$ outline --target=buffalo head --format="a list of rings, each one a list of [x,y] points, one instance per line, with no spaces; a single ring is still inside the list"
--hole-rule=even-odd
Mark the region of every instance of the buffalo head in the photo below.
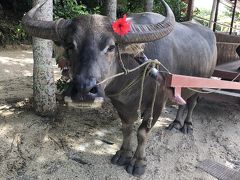
[[[46,39],[50,39],[60,44],[66,50],[71,62],[72,84],[70,95],[73,100],[78,101],[94,100],[96,97],[103,96],[104,89],[108,84],[102,84],[100,88],[97,83],[112,75],[116,74],[119,64],[116,46],[118,44],[126,46],[133,43],[144,43],[160,39],[169,34],[173,29],[175,21],[174,15],[168,5],[162,0],[162,2],[165,7],[167,14],[166,18],[162,22],[155,24],[138,24],[134,23],[134,19],[132,20],[130,32],[124,36],[119,36],[113,32],[110,18],[100,15],[83,15],[70,20],[61,19],[54,21],[46,21],[34,20],[34,16],[38,9],[44,4],[39,4],[29,11],[23,18],[23,25],[25,29],[30,35]]]

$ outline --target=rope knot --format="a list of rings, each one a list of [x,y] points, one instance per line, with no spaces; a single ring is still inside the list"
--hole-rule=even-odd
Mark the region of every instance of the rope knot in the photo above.
[[[147,126],[148,129],[151,129],[152,125],[153,116],[152,118],[152,115],[149,119]]]
[[[129,72],[129,70],[125,68],[123,69],[124,71],[124,75],[127,75]]]

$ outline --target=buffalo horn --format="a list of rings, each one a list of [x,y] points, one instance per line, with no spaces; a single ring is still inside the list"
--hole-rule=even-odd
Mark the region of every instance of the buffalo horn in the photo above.
[[[127,35],[123,36],[116,35],[116,38],[118,42],[123,43],[127,43],[125,44],[132,43],[143,43],[152,41],[160,39],[166,36],[173,30],[175,22],[175,17],[171,9],[168,5],[164,0],[161,0],[161,1],[164,6],[166,10],[166,14],[167,14],[164,20],[156,24],[131,24],[131,30]]]
[[[65,36],[66,30],[67,27],[70,22],[70,20],[61,19],[54,21],[46,21],[34,20],[34,17],[39,8],[41,8],[47,1],[44,2],[40,4],[38,4],[25,14],[22,20],[22,23],[23,27],[27,33],[33,36],[45,39],[50,39],[54,41],[61,41],[61,38]]]

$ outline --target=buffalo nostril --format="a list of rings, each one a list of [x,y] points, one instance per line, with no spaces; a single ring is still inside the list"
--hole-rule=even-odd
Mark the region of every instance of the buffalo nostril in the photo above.
[[[93,94],[97,94],[98,93],[98,89],[97,86],[94,86],[89,92]]]

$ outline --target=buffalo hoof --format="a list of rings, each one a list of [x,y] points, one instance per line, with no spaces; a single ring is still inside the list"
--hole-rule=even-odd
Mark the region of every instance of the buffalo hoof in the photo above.
[[[112,157],[111,162],[111,163],[116,165],[123,166],[129,164],[133,156],[133,152],[131,151],[130,151],[121,150],[117,151],[115,155]]]
[[[181,123],[179,122],[181,121],[175,120],[166,128],[169,130],[174,130],[172,129],[180,130],[182,127]]]
[[[127,165],[126,170],[128,173],[138,177],[144,174],[145,173],[146,165],[146,160],[140,159],[142,160],[140,160],[133,158],[129,164]]]
[[[181,127],[181,132],[185,134],[193,134],[193,126],[191,122],[185,122],[182,128]]]

